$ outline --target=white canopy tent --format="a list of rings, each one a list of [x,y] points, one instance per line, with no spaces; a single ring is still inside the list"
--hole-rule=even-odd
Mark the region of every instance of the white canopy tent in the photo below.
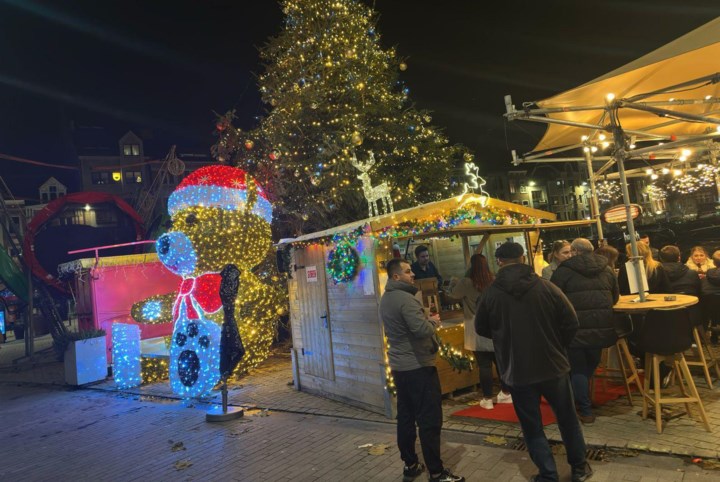
[[[627,214],[627,225],[632,244],[633,258],[638,259],[634,228],[630,213],[630,203],[624,163],[627,159],[643,159],[648,163],[670,163],[679,158],[679,149],[692,145],[698,155],[706,154],[716,164],[714,139],[720,137],[720,23],[720,17],[670,43],[628,64],[585,84],[542,101],[525,103],[522,110],[516,110],[509,95],[505,99],[508,120],[523,120],[548,123],[548,130],[532,152],[519,157],[513,152],[514,162],[586,161],[590,175],[594,214],[597,222],[598,236],[602,238],[595,186],[595,178],[616,163]],[[606,145],[612,145],[611,154],[594,158],[608,162],[593,174],[594,153]],[[557,158],[558,153],[582,150],[582,156]],[[605,142],[605,133],[613,136]],[[636,263],[637,276],[641,267]],[[642,147],[636,148],[636,143],[643,143]]]

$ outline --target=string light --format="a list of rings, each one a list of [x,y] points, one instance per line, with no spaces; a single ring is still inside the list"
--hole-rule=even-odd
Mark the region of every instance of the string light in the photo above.
[[[689,194],[695,192],[700,189],[700,183],[696,177],[686,174],[682,174],[670,180],[668,184],[668,188],[669,190],[679,194]]]
[[[528,215],[483,205],[482,200],[469,202],[461,208],[447,211],[441,215],[435,215],[424,218],[400,221],[395,224],[373,231],[368,224],[358,227],[346,232],[337,233],[331,237],[330,236],[307,241],[293,242],[293,247],[300,248],[321,244],[328,246],[339,243],[343,238],[351,242],[362,236],[366,236],[376,241],[388,238],[405,238],[419,235],[440,234],[455,229],[473,225],[478,226],[533,224],[537,222],[536,218]]]
[[[701,187],[714,187],[716,184],[716,177],[720,171],[720,170],[717,166],[702,164],[700,164],[696,167],[698,175],[697,179]]]
[[[327,270],[335,284],[347,282],[351,281],[356,275],[358,271],[359,261],[359,257],[357,251],[347,242],[342,242],[329,252],[328,259]]]
[[[654,184],[651,184],[646,187],[646,191],[650,198],[655,201],[659,201],[667,198],[667,192],[662,188]]]
[[[598,200],[602,203],[609,203],[615,200],[620,195],[621,189],[618,183],[614,181],[604,180],[596,185],[596,189]]]
[[[142,382],[141,369],[140,340],[140,330],[139,326],[126,323],[113,323],[112,328],[113,364],[113,375],[115,384],[118,388],[123,389],[139,386]]]
[[[466,149],[458,145],[452,145],[442,131],[430,125],[432,118],[428,113],[414,108],[409,99],[410,90],[398,77],[408,64],[399,59],[394,48],[383,49],[376,26],[378,16],[371,8],[355,0],[286,0],[281,2],[285,20],[284,29],[259,52],[266,68],[258,80],[263,101],[271,107],[256,130],[246,132],[221,123],[213,154],[250,172],[273,192],[281,238],[337,226],[339,219],[350,221],[364,217],[362,184],[350,162],[353,148],[374,152],[379,160],[368,175],[379,184],[387,183],[390,198],[403,208],[446,198],[452,185],[459,190],[457,179],[453,185],[454,167],[459,165]],[[230,113],[220,118],[232,121],[234,116]],[[413,183],[416,189],[405,189]],[[249,149],[246,140],[253,140]]]

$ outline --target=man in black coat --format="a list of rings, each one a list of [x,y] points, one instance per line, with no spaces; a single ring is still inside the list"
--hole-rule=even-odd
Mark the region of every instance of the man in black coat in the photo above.
[[[577,238],[571,244],[572,257],[560,264],[550,280],[560,288],[570,301],[575,309],[579,322],[579,329],[568,350],[568,357],[570,362],[573,391],[578,408],[580,420],[584,423],[593,423],[595,419],[591,406],[589,383],[600,361],[602,349],[614,344],[618,338],[615,330],[613,306],[619,300],[619,291],[618,282],[613,270],[608,265],[607,258],[594,253],[592,244],[587,239]]]
[[[720,300],[720,249],[713,253],[712,258],[715,268],[708,269],[705,276],[701,281],[701,304],[707,317],[710,321],[712,333],[711,334],[711,341],[714,345],[718,343],[718,325],[720,325],[720,310],[717,309],[720,302],[715,302],[715,300]]]
[[[570,366],[565,353],[566,347],[574,337],[578,326],[576,314],[570,302],[555,285],[539,277],[526,263],[522,246],[510,241],[500,246],[495,252],[500,269],[494,282],[483,292],[476,311],[475,326],[478,334],[492,339],[496,356],[499,376],[511,391],[515,408],[531,458],[541,472],[530,480],[543,481],[558,481],[558,471],[544,431],[540,411],[540,396],[544,397],[551,406],[557,418],[568,461],[572,468],[572,482],[586,481],[593,473],[585,458],[585,441],[575,410],[569,376]]]
[[[670,281],[671,289],[671,293],[699,296],[700,292],[700,279],[697,271],[691,269],[680,261],[680,251],[677,246],[667,245],[660,250],[660,260],[665,271]]]

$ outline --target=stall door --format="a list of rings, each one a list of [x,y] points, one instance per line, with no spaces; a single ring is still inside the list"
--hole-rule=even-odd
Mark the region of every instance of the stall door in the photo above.
[[[330,380],[334,380],[334,369],[331,334],[331,321],[328,311],[326,278],[323,245],[312,245],[305,248],[296,259],[299,265],[296,273],[298,280],[298,297],[300,301],[302,317],[301,329],[302,339],[302,354],[304,358],[304,373]]]

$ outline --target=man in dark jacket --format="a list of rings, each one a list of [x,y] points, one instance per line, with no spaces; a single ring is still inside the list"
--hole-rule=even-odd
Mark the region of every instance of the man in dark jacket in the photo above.
[[[506,242],[495,251],[500,269],[494,282],[483,292],[477,309],[475,323],[479,335],[492,338],[495,350],[499,375],[504,383],[510,387],[515,408],[531,458],[541,472],[530,480],[543,481],[558,481],[558,471],[544,431],[540,411],[540,396],[544,397],[550,404],[557,418],[562,439],[565,445],[568,463],[572,466],[572,482],[586,481],[593,473],[585,457],[585,441],[575,410],[569,375],[570,366],[565,353],[567,346],[574,337],[578,327],[577,317],[571,303],[556,286],[536,275],[531,267],[525,264],[524,250],[518,243]]]
[[[576,311],[579,322],[579,329],[568,350],[568,357],[570,362],[573,391],[579,412],[580,420],[584,423],[594,423],[595,417],[592,412],[589,387],[589,383],[600,361],[602,348],[613,345],[617,339],[614,323],[613,305],[619,300],[618,282],[613,270],[608,265],[607,258],[594,254],[592,244],[587,239],[577,238],[571,244],[572,257],[560,264],[551,278],[551,282],[558,286],[569,299]]]
[[[671,293],[682,294],[686,294],[694,296],[699,296],[700,292],[700,279],[697,271],[691,269],[680,261],[680,251],[677,246],[667,245],[660,250],[660,260],[665,271],[670,281],[671,289]]]
[[[720,299],[720,249],[713,253],[712,258],[715,268],[707,269],[705,278],[701,279],[701,304],[708,319],[710,320],[712,333],[711,334],[711,341],[714,345],[718,343],[718,325],[720,325],[720,311],[718,308],[720,301],[715,301]]]
[[[404,462],[403,481],[410,482],[423,473],[425,467],[419,462],[415,447],[417,425],[424,459],[430,474],[430,481],[443,482],[465,482],[463,477],[453,475],[450,470],[444,467],[440,455],[440,438],[443,418],[441,400],[441,388],[435,361],[438,345],[435,341],[435,330],[440,327],[440,315],[426,316],[421,303],[415,296],[418,290],[413,283],[415,276],[408,261],[395,258],[387,262],[388,281],[380,303],[379,311],[388,341],[388,358],[397,391],[397,441],[401,458]]]
[[[670,293],[679,294],[684,294],[699,297],[700,295],[701,282],[697,271],[691,269],[680,261],[680,251],[676,246],[666,245],[660,251],[660,260],[663,268],[668,277],[670,284]],[[703,324],[703,314],[701,305],[697,304],[688,308],[688,312],[691,319],[695,324]]]
[[[415,253],[416,261],[411,266],[412,270],[415,275],[415,279],[426,279],[435,277],[438,281],[438,288],[442,290],[443,281],[442,277],[435,266],[430,259],[430,255],[428,247],[424,245],[420,245],[415,248]]]

